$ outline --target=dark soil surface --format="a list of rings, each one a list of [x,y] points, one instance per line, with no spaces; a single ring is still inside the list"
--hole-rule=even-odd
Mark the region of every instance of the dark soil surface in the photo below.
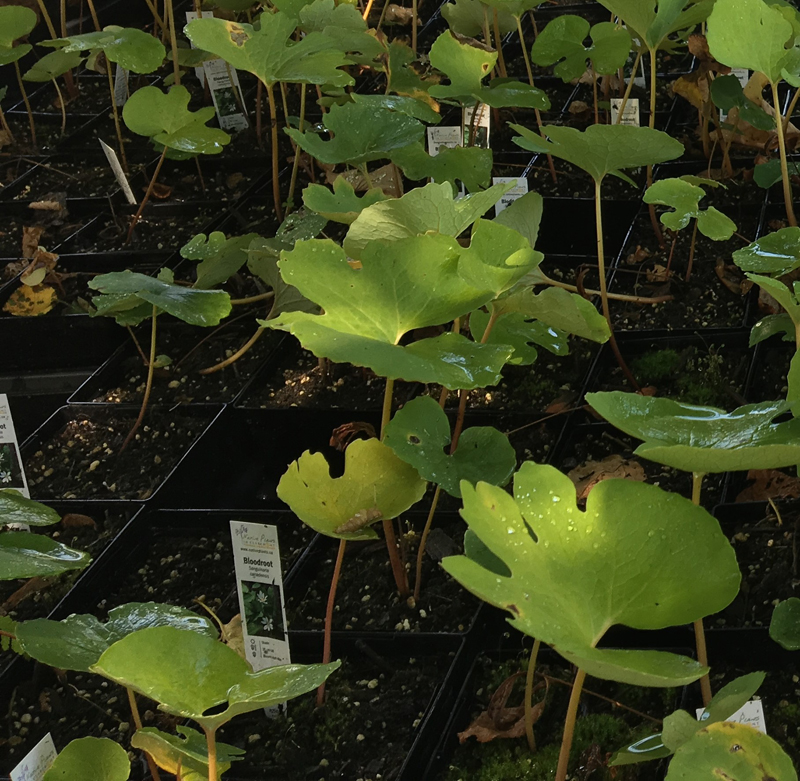
[[[30,215],[16,215],[4,214],[0,231],[0,257],[9,258],[22,258],[22,245],[24,228],[39,225],[39,216],[36,211],[31,210]],[[39,240],[40,245],[51,251],[79,230],[86,222],[88,218],[70,215],[68,209],[64,209],[55,221],[49,222]]]
[[[55,498],[66,499],[80,498],[97,499],[147,499],[163,481],[194,440],[201,434],[212,418],[213,413],[203,411],[191,416],[177,411],[168,413],[149,410],[141,428],[126,450],[120,455],[119,450],[137,418],[136,411],[78,414],[47,441],[38,441],[25,457],[25,467],[33,499]]]
[[[661,720],[678,706],[678,690],[638,688],[588,677],[580,703],[570,763],[571,778],[587,778],[593,781],[651,779],[657,777],[657,768],[652,763],[609,769],[606,764],[612,753],[622,747],[659,731]],[[554,778],[574,670],[551,654],[542,654],[537,665],[535,684],[540,687],[534,696],[536,701],[545,700],[544,711],[534,727],[537,751],[531,754],[525,737],[513,739],[499,739],[483,745],[471,736],[460,746],[455,733],[447,737],[454,750],[447,769],[436,777],[448,781],[543,781]],[[529,654],[521,652],[519,656],[501,661],[493,654],[479,656],[466,687],[468,701],[457,713],[452,732],[464,731],[488,706],[490,698],[507,677],[520,673],[507,703],[509,708],[521,705]],[[592,695],[591,691],[652,717],[652,721]],[[545,688],[545,675],[551,681]]]
[[[348,542],[336,597],[333,628],[367,631],[462,632],[469,628],[480,602],[441,569],[439,562],[443,556],[463,553],[463,538],[466,526],[459,518],[448,521],[434,522],[430,547],[426,546],[420,600],[403,600],[398,596],[392,575],[385,541]],[[287,619],[293,629],[323,629],[326,605],[338,546],[336,541],[319,539],[317,555],[312,559],[287,598]],[[425,519],[418,518],[411,524],[402,523],[406,531],[401,540],[409,573],[409,581],[413,591],[418,547]]]
[[[754,379],[748,392],[748,400],[754,402],[769,401],[786,398],[788,387],[787,376],[791,360],[795,352],[793,343],[782,342],[779,337],[775,337],[762,344],[759,349],[754,367],[753,374]]]
[[[21,187],[14,193],[13,200],[37,200],[54,191],[63,191],[71,198],[101,197],[115,192],[119,187],[112,171],[104,158],[88,165],[88,161],[74,162],[65,159],[40,164]],[[9,184],[16,167],[10,165],[6,170]]]

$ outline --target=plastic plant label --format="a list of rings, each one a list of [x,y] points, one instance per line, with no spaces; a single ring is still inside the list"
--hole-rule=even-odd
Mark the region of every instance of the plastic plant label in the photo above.
[[[129,71],[116,64],[115,78],[114,83],[114,100],[117,107],[124,106],[127,101],[130,94],[128,78],[129,78]]]
[[[639,98],[629,98],[626,104],[619,124],[637,127],[640,127],[640,119]],[[611,124],[617,124],[620,108],[622,107],[623,99],[619,98],[611,98]]]
[[[204,11],[198,16],[197,12],[192,11],[185,14],[187,23],[195,20],[200,17],[205,18],[213,18],[214,16],[213,11]],[[201,86],[205,86],[205,72],[202,64],[194,68],[195,74],[200,82]],[[196,48],[195,44],[190,41],[192,49]]]
[[[462,126],[463,131],[462,146],[474,146],[489,149],[490,122],[490,108],[487,104],[479,103],[472,107],[466,107],[463,109]],[[469,144],[470,138],[474,131],[474,144]]]
[[[750,70],[746,68],[732,68],[729,74],[737,77],[743,89],[747,86],[750,78]],[[727,118],[728,112],[720,109],[720,122],[725,121]]]
[[[100,144],[112,170],[127,200],[130,205],[136,205],[137,202],[126,176],[119,161],[116,151],[100,139]]]
[[[11,772],[10,777],[11,781],[42,781],[45,774],[57,757],[57,753],[51,733],[47,733],[39,742]]]
[[[428,154],[433,157],[437,156],[441,147],[454,148],[462,145],[462,137],[461,128],[457,126],[437,126],[437,127],[427,127]]]
[[[22,461],[20,456],[19,447],[7,395],[0,393],[0,489],[14,489],[21,493],[25,498],[30,498],[30,495]]]
[[[283,586],[277,530],[276,526],[237,521],[230,522],[237,589],[242,623],[243,641],[246,657],[255,673],[267,668],[291,663],[283,593]],[[266,713],[274,715],[274,710],[268,709]]]
[[[220,126],[224,130],[238,131],[249,127],[249,122],[241,107],[245,105],[237,71],[233,68],[223,59],[217,58],[203,63],[204,72],[210,88],[212,98]]]
[[[724,721],[748,725],[764,734],[767,734],[763,705],[762,700],[751,700]],[[695,709],[697,718],[702,721],[702,716],[704,712],[704,708]]]
[[[495,206],[495,215],[498,215],[516,200],[528,193],[528,181],[526,177],[492,177],[492,185],[511,183],[515,183],[514,187],[502,196]]]

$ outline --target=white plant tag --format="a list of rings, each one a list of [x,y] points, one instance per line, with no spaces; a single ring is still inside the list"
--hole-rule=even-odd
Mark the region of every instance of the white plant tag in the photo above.
[[[203,11],[199,17],[195,11],[185,13],[187,24],[192,21],[198,18],[210,18],[214,17],[213,11]],[[205,72],[202,64],[199,66],[195,67],[194,71],[196,76],[200,82],[201,86],[205,86]],[[193,42],[191,44],[191,48],[196,48]]]
[[[237,521],[230,521],[233,553],[245,652],[248,661],[255,672],[274,666],[291,663],[283,593],[283,586],[277,528],[276,526]],[[268,709],[267,714],[274,713],[274,709]]]
[[[505,194],[501,198],[495,205],[495,215],[498,215],[513,202],[524,195],[528,193],[528,181],[526,177],[492,177],[492,185],[514,182],[515,186]]]
[[[473,146],[485,148],[489,148],[490,122],[491,111],[489,106],[485,104],[479,103],[472,107],[465,107],[463,110],[462,122],[463,136],[462,146],[468,146],[473,126],[473,118],[477,112],[477,118],[474,120],[475,124],[474,134],[475,133]]]
[[[441,147],[453,148],[461,146],[462,136],[460,127],[456,126],[436,126],[427,128],[428,155],[433,156],[438,156]]]
[[[743,89],[747,86],[750,78],[750,73],[749,69],[743,68],[733,68],[729,75],[733,75],[737,77]],[[721,108],[719,112],[720,116],[720,121],[723,122],[727,119],[728,112],[724,111]]]
[[[626,104],[621,120],[618,124],[639,127],[640,123],[639,98],[629,98]],[[611,98],[611,124],[617,124],[617,118],[624,99],[618,98]]]
[[[130,205],[136,205],[137,202],[130,185],[119,161],[116,151],[100,139],[101,147],[103,150],[111,168],[127,200]]]
[[[220,126],[224,130],[241,130],[249,127],[249,120],[242,110],[240,106],[244,106],[244,100],[240,85],[237,71],[220,58],[216,58],[203,63],[204,72],[208,82]]]
[[[129,72],[118,64],[116,66],[114,86],[114,100],[117,107],[124,106],[130,96],[128,79],[129,77]]]
[[[10,773],[10,781],[41,781],[58,755],[51,734],[47,733],[42,739]]]
[[[7,395],[0,393],[0,489],[15,489],[27,498],[30,498],[28,485],[19,451],[19,447]]]
[[[762,700],[751,700],[745,704],[742,708],[729,717],[726,721],[747,725],[767,735],[763,704]],[[702,721],[702,715],[705,709],[703,708],[697,708],[696,713],[698,720]]]

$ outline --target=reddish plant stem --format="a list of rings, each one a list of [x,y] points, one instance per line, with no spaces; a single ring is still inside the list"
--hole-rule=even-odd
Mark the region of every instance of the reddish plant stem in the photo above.
[[[346,540],[340,538],[338,551],[331,582],[326,611],[324,634],[323,656],[322,661],[323,665],[329,663],[331,658],[331,640],[332,624],[336,593],[341,572],[342,564],[346,547]],[[317,707],[321,706],[324,702],[325,688],[325,681],[318,687],[316,701]]]

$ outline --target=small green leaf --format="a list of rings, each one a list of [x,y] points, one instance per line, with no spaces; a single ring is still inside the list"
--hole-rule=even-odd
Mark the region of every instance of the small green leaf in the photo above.
[[[449,31],[444,31],[430,47],[429,58],[432,66],[447,75],[450,81],[449,85],[436,85],[430,88],[429,93],[436,98],[445,98],[453,100],[470,100],[474,94],[482,90],[482,81],[492,70],[497,60],[497,53],[474,39],[458,37]]]
[[[259,237],[254,233],[228,238],[227,240],[223,232],[213,232],[207,236],[199,233],[180,249],[181,256],[188,259],[201,261],[197,267],[197,277],[193,287],[197,289],[210,289],[226,281],[247,262],[247,250],[253,240]]]
[[[37,619],[20,623],[18,629],[18,638],[26,653],[38,661],[54,668],[86,672],[97,662],[104,651],[114,643],[131,633],[145,628],[157,626],[172,626],[178,629],[197,632],[213,638],[217,638],[217,631],[210,619],[180,607],[152,602],[146,603],[133,602],[119,606],[111,610],[105,623],[90,615],[72,615],[61,621]]]
[[[433,109],[437,109],[438,105],[428,94],[429,87],[437,83],[437,79],[430,77],[423,78],[413,66],[416,56],[408,44],[401,40],[395,39],[390,43],[387,66],[388,92],[414,97],[430,103]]]
[[[780,159],[773,159],[756,165],[753,170],[753,179],[758,186],[767,190],[782,179],[781,163]],[[787,161],[787,168],[790,177],[795,176],[800,176],[800,165],[791,161]]]
[[[0,66],[12,63],[20,59],[32,50],[32,46],[28,43],[22,43],[14,46],[14,42],[18,39],[28,35],[34,28],[37,22],[37,14],[29,8],[17,5],[7,5],[0,8]]]
[[[480,479],[495,485],[506,485],[516,465],[516,454],[506,435],[491,426],[466,428],[461,435],[456,451],[451,455],[444,453],[451,440],[450,425],[446,414],[435,400],[429,396],[421,396],[409,402],[397,412],[386,428],[385,442],[401,459],[415,468],[424,479],[439,485],[452,496],[461,497],[461,480],[474,484]]]
[[[23,76],[24,81],[41,82],[50,81],[78,67],[83,59],[80,52],[66,52],[62,50],[49,53],[36,62]]]
[[[455,33],[462,36],[475,37],[483,33],[484,5],[478,0],[454,0],[454,2],[448,2],[441,6],[441,14],[447,22],[450,29]],[[498,7],[497,10],[499,31],[503,35],[516,30],[516,23],[512,14],[503,7]]]
[[[526,83],[510,78],[494,78],[487,87],[483,87],[474,93],[474,97],[482,103],[494,108],[526,108],[537,109],[545,111],[551,108],[550,101],[545,92]]]
[[[300,519],[316,531],[331,537],[354,540],[370,539],[377,536],[369,524],[382,520],[389,520],[404,512],[423,497],[426,484],[413,467],[401,460],[387,445],[376,439],[353,441],[345,450],[345,473],[339,478],[331,478],[329,466],[323,454],[306,452],[289,466],[278,485],[278,497],[287,504]],[[352,522],[358,527],[348,532],[348,526]],[[362,519],[365,523],[359,527],[357,519]]]
[[[800,420],[773,423],[774,419],[789,411],[791,405],[784,401],[768,402],[740,407],[729,413],[713,407],[690,405],[664,398],[648,397],[616,391],[586,394],[589,405],[613,425],[628,434],[645,441],[635,451],[637,455],[684,471],[706,473],[779,468],[800,463]]]
[[[159,39],[137,28],[124,28],[116,26],[110,26],[101,31],[41,42],[41,45],[53,47],[67,53],[104,52],[109,61],[118,64],[123,68],[140,74],[153,72],[160,67],[166,55],[165,48]]]
[[[677,710],[664,719],[661,737],[666,748],[673,753],[682,745],[692,738],[703,726],[701,722],[694,718],[687,712],[683,710]]]
[[[303,192],[303,202],[306,207],[332,221],[350,225],[366,207],[387,199],[387,197],[379,187],[368,190],[362,197],[357,195],[352,185],[343,176],[338,176],[333,182],[333,193],[326,187],[316,184],[309,184]]]
[[[800,650],[800,599],[790,598],[779,603],[774,610],[769,629],[770,637],[784,648],[791,651]]]
[[[482,482],[475,487],[462,482],[463,517],[479,538],[512,571],[506,579],[463,556],[445,558],[443,568],[479,598],[510,612],[509,622],[517,629],[545,642],[591,675],[636,685],[671,686],[699,679],[708,669],[690,659],[666,652],[600,649],[596,646],[610,627],[618,623],[637,629],[656,629],[688,623],[723,609],[737,595],[741,577],[734,552],[712,515],[684,498],[647,484],[625,480],[603,480],[589,493],[585,512],[577,509],[575,487],[570,479],[552,467],[525,462],[515,476],[513,498],[502,489]]]
[[[741,119],[747,122],[757,129],[768,131],[775,127],[775,122],[773,117],[746,97],[741,83],[735,75],[723,75],[715,78],[711,83],[711,98],[717,107],[726,112],[730,112],[733,108],[737,108]],[[756,166],[756,171],[763,166]]]
[[[71,741],[59,754],[43,777],[43,781],[85,781],[90,778],[94,781],[127,781],[130,775],[130,761],[124,748],[117,743],[107,738],[86,737]]]
[[[718,722],[700,731],[690,740],[679,748],[669,767],[665,781],[711,781],[728,778],[738,781],[797,781],[797,775],[788,756],[772,738],[747,725],[728,722]]]
[[[765,235],[744,248],[733,252],[733,259],[735,264],[744,271],[759,274],[778,277],[789,273],[800,267],[800,227],[788,227]]]
[[[325,127],[335,135],[330,141],[324,141],[315,133],[310,131],[303,133],[290,127],[284,131],[304,150],[322,163],[333,164],[347,163],[356,167],[375,160],[388,158],[394,150],[421,141],[424,134],[424,126],[416,119],[405,114],[378,107],[372,107],[364,103],[347,103],[343,105],[333,105],[324,116]]]
[[[646,190],[643,202],[650,204],[658,204],[671,207],[675,211],[663,213],[660,218],[662,224],[674,231],[678,231],[686,227],[692,219],[696,219],[698,230],[707,237],[715,241],[729,240],[736,230],[736,224],[713,206],[705,210],[700,209],[699,203],[705,196],[704,189],[680,178],[670,178],[657,181]]]
[[[415,143],[395,151],[392,155],[392,161],[401,168],[405,176],[412,180],[420,180],[424,178],[430,178],[436,182],[448,182],[455,186],[457,181],[463,182],[469,193],[487,188],[491,182],[491,173],[493,162],[492,150],[479,147],[464,147],[442,148],[435,157],[428,154],[421,143]]]
[[[184,86],[173,86],[167,94],[156,87],[146,86],[136,91],[126,103],[123,109],[123,118],[127,126],[132,132],[151,138],[153,142],[179,152],[191,155],[204,154],[219,154],[230,141],[230,135],[219,129],[205,126],[215,115],[215,109],[210,106],[195,112],[189,110],[190,93]]]
[[[538,352],[533,345],[538,345],[557,355],[567,355],[569,351],[569,344],[566,334],[551,327],[540,321],[530,319],[520,312],[511,312],[498,316],[487,340],[487,344],[505,344],[514,347],[514,352],[508,363],[514,365],[529,365],[535,362]],[[469,327],[474,340],[480,342],[489,322],[490,315],[480,310],[476,310],[470,314]]]
[[[17,524],[22,524],[30,526],[48,526],[59,522],[61,518],[59,513],[43,504],[26,498],[16,491],[11,489],[0,489],[0,525]]]
[[[58,575],[67,571],[84,569],[92,559],[87,553],[70,548],[46,536],[25,532],[2,532],[0,538],[0,579],[5,580]]]
[[[755,672],[739,677],[727,684],[715,694],[703,714],[699,717],[699,721],[703,726],[728,719],[743,707],[757,691],[765,680],[765,672]]]
[[[782,313],[783,314],[768,315],[757,322],[751,329],[749,341],[750,348],[776,334],[783,334],[783,341],[795,343],[795,326],[788,314]]]

